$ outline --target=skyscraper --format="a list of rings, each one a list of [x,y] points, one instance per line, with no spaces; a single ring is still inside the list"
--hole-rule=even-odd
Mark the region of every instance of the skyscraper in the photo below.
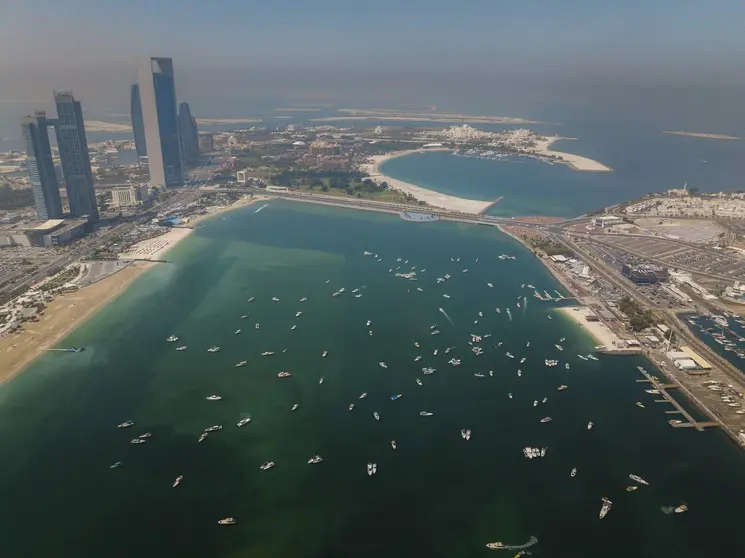
[[[70,213],[74,216],[89,216],[94,219],[98,219],[98,210],[96,200],[92,173],[82,111],[80,102],[75,100],[71,92],[54,92],[58,116],[55,122],[55,127],[59,151],[70,209]]]
[[[183,185],[183,173],[178,121],[173,63],[171,58],[145,58],[138,65],[138,76],[140,99],[146,140],[150,181],[151,185],[161,187],[174,187]]]
[[[131,119],[134,138],[135,143],[135,147],[138,157],[143,157],[147,155],[145,133],[143,121],[142,108],[140,99],[139,84],[136,83],[131,85]]]
[[[179,125],[181,137],[181,143],[182,161],[186,164],[197,164],[199,155],[199,135],[196,120],[191,116],[190,109],[188,102],[182,102],[179,106]]]
[[[56,176],[47,129],[48,123],[45,111],[37,111],[34,115],[24,116],[21,121],[23,136],[28,157],[28,171],[38,217],[42,220],[62,218],[63,214],[58,182]]]

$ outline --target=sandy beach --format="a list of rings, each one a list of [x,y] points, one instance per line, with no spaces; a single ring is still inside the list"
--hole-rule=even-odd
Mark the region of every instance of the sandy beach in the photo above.
[[[405,112],[388,109],[339,109],[337,116],[310,119],[313,121],[358,120],[416,121],[421,122],[468,123],[513,124],[538,124],[542,122],[514,117],[473,115],[423,112]]]
[[[678,131],[664,131],[663,134],[684,136],[705,139],[728,140],[739,140],[744,139],[740,137],[722,134],[717,134],[696,132]]]
[[[603,345],[611,349],[616,347],[616,343],[620,338],[601,321],[597,321],[591,322],[586,320],[586,316],[594,314],[589,308],[582,306],[566,307],[558,308],[558,311],[565,315],[590,334],[595,340],[598,345]]]
[[[553,143],[561,139],[571,139],[573,138],[550,137],[545,140],[536,142],[536,146],[533,151],[537,154],[546,155],[561,156],[566,164],[571,168],[578,171],[601,172],[610,172],[614,170],[599,162],[589,158],[574,154],[555,151],[550,148]]]
[[[360,165],[360,170],[369,174],[371,178],[378,183],[384,181],[388,183],[390,188],[409,194],[431,206],[467,213],[477,214],[486,209],[493,202],[464,199],[436,192],[385,175],[381,172],[379,167],[384,162],[397,157],[428,151],[443,150],[448,151],[448,149],[414,149],[386,154],[372,157],[373,163]]]
[[[43,352],[42,350],[51,347],[91,316],[102,306],[123,292],[131,282],[155,264],[135,262],[118,272],[76,292],[59,296],[51,302],[38,322],[28,322],[20,333],[10,335],[0,340],[0,384],[14,377]]]
[[[174,227],[164,234],[138,243],[128,248],[125,252],[118,254],[120,260],[159,260],[163,259],[165,254],[179,242],[188,236],[194,229],[187,227]]]

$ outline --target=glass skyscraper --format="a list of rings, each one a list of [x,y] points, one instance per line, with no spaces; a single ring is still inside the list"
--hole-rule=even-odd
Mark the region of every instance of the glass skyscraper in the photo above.
[[[179,131],[173,62],[171,58],[146,58],[138,64],[139,95],[145,132],[150,180],[151,186],[162,187],[176,187],[184,185],[180,136]]]
[[[76,217],[89,216],[95,220],[99,217],[95,194],[93,179],[81,105],[73,96],[71,92],[54,92],[58,116],[55,122],[55,127],[61,162],[71,214]]]
[[[46,113],[41,110],[32,115],[23,117],[21,121],[22,132],[28,157],[28,171],[37,213],[40,220],[59,219],[63,217],[61,199],[49,142],[48,129],[49,122],[46,117]]]
[[[138,157],[143,157],[147,155],[146,142],[141,103],[140,99],[139,84],[136,83],[131,85],[131,120],[136,150]]]
[[[198,163],[199,155],[199,136],[197,122],[191,114],[189,105],[186,101],[179,104],[179,123],[181,139],[181,147],[182,159],[184,164],[194,164]]]

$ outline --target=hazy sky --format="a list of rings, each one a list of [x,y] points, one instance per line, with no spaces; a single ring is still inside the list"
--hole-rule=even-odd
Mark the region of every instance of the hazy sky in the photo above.
[[[128,108],[129,85],[135,78],[135,60],[142,55],[174,57],[179,98],[191,100],[204,116],[215,116],[216,104],[227,112],[250,112],[251,107],[280,105],[293,100],[350,102],[357,106],[389,106],[409,103],[436,104],[443,109],[472,110],[553,117],[553,111],[584,110],[586,100],[625,106],[647,97],[658,107],[674,110],[674,118],[706,108],[718,111],[720,121],[739,126],[726,106],[741,107],[745,60],[745,0],[315,0],[0,0],[0,100],[50,100],[52,88],[71,88],[87,107]],[[556,106],[547,110],[547,98],[552,98]],[[580,103],[575,91],[585,94]]]

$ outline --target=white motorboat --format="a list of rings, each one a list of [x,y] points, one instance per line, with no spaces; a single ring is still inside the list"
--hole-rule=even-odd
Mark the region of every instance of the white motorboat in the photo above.
[[[242,419],[237,423],[237,427],[241,427],[246,425],[246,424],[250,423],[252,419],[249,417],[247,417]]]
[[[422,356],[416,356],[414,360],[414,362],[416,362],[420,360],[421,360]]]
[[[323,461],[323,458],[319,455],[315,455],[308,460],[308,464],[317,464]]]
[[[373,412],[373,415],[376,421],[379,421],[380,419],[380,417],[378,413],[377,412]]]
[[[351,411],[355,408],[355,404],[354,403],[350,403],[348,407],[348,410]]]
[[[139,438],[144,439],[146,439],[152,437],[152,433],[147,432],[145,433],[140,435]]]
[[[599,514],[599,518],[602,519],[606,516],[610,509],[611,509],[612,503],[608,498],[604,497],[603,496],[602,501],[603,503]]]
[[[247,363],[247,361],[241,361],[234,366],[237,367],[242,367],[246,365]]]
[[[236,523],[236,519],[232,517],[228,517],[220,520],[218,520],[218,524],[223,525],[232,525]]]
[[[234,333],[236,335],[240,334],[242,330],[241,329],[237,329]]]
[[[328,351],[326,350],[324,350],[322,354],[322,358],[324,358],[328,355]]]
[[[202,434],[201,434],[198,440],[199,443],[203,442],[208,436],[208,433],[204,433]]]
[[[124,422],[118,425],[117,424],[117,428],[126,428],[130,427],[134,425],[134,421],[130,420],[128,420]]]
[[[674,509],[674,512],[677,514],[683,513],[687,511],[688,510],[688,506],[684,504],[682,504]]]
[[[279,298],[275,297],[272,297],[271,301],[272,300],[274,302],[279,302]]]
[[[307,301],[307,297],[304,297],[300,299],[300,302],[304,302]]]
[[[249,303],[254,301],[255,299],[255,297],[251,296],[253,297],[250,297],[247,301],[248,303],[249,301]]]
[[[395,440],[391,440],[391,445],[393,450],[395,450],[397,449],[397,445]]]
[[[369,393],[365,392],[363,393],[359,396],[359,399],[363,399],[367,397]]]
[[[134,439],[132,439],[130,443],[133,444],[143,444],[147,442],[147,440],[146,439],[136,438]]]
[[[429,417],[427,416],[432,416],[433,414],[432,412],[424,411],[419,412],[420,416]]]
[[[551,421],[553,419],[549,416],[546,416],[539,421],[542,423],[547,423]]]
[[[275,466],[276,464],[275,462],[271,461],[267,462],[264,462],[260,467],[261,470],[267,470]]]
[[[175,480],[172,486],[174,488],[178,486],[184,478],[182,474],[175,479]]]
[[[640,484],[647,485],[649,485],[649,483],[640,477],[634,474],[629,474],[629,478]]]
[[[295,317],[300,317],[303,313],[302,311],[298,311],[297,313],[296,311]]]
[[[577,473],[577,469],[575,468],[574,467],[571,471],[570,475],[571,477],[575,477]]]
[[[592,429],[593,425],[594,426],[593,422],[588,422],[587,427],[588,430]]]
[[[255,325],[255,329],[258,330],[260,329],[260,323],[257,322]]]
[[[381,362],[378,363],[381,367],[386,369],[388,368],[387,364],[381,361]]]
[[[293,411],[297,410],[299,408],[299,404],[294,404],[291,409]]]
[[[373,463],[368,463],[367,466],[367,473],[370,477],[371,476],[374,474],[373,471]]]
[[[219,401],[223,398],[221,396],[215,395],[211,395],[207,397],[206,396],[206,400],[211,401]]]
[[[215,353],[220,351],[220,347],[218,346],[213,346],[206,350],[210,353]]]
[[[219,425],[212,425],[214,426],[209,427],[204,430],[205,433],[209,433],[221,430],[223,426]]]
[[[323,375],[319,380],[319,384],[323,384],[324,380],[324,379]]]
[[[178,341],[179,338],[173,334],[166,339],[167,342],[174,342]]]
[[[415,380],[418,385],[421,386],[423,385],[422,381],[418,378],[415,379]]]
[[[181,346],[176,348],[176,351],[185,351],[187,350],[187,346]]]
[[[278,378],[283,378],[290,377],[291,375],[291,373],[282,371],[284,372],[280,372],[277,374]]]
[[[367,320],[366,325],[368,328],[371,324],[371,320]]]
[[[298,325],[294,325],[292,326],[291,326],[290,330],[292,331],[296,330],[297,326]]]

